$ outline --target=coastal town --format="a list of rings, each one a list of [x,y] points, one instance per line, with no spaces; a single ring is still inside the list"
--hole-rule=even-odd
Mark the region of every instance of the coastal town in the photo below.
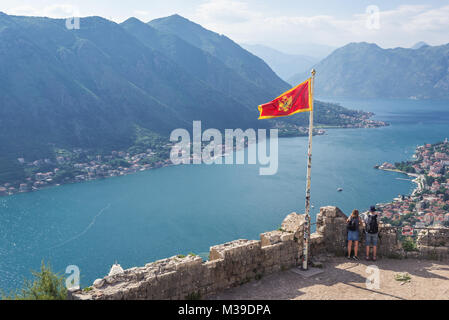
[[[128,151],[113,151],[109,154],[103,155],[93,155],[87,150],[77,148],[70,151],[65,150],[58,152],[64,154],[58,156],[54,159],[42,159],[28,162],[23,158],[16,159],[25,169],[28,173],[28,177],[23,182],[14,184],[10,183],[6,183],[0,186],[0,196],[4,196],[40,190],[46,187],[63,185],[61,184],[73,183],[126,175],[148,170],[176,165],[171,162],[170,153],[176,143],[169,142],[159,145],[154,149],[147,149],[143,152],[135,153]],[[253,143],[244,138],[240,141],[237,141],[233,146],[229,147],[219,143],[217,147],[221,148],[224,156],[247,147],[249,143]],[[188,159],[192,162],[198,159],[205,162],[210,162],[218,158],[213,153],[208,156],[191,154]],[[188,144],[188,147],[192,148],[192,144]],[[203,150],[207,145],[202,145]]]
[[[41,159],[28,162],[23,158],[18,158],[17,161],[29,171],[29,176],[22,182],[18,184],[6,183],[0,186],[0,196],[39,190],[45,187],[69,183],[79,182],[109,177],[121,176],[154,168],[158,168],[167,166],[171,164],[169,158],[163,158],[151,149],[147,149],[146,152],[132,155],[128,152],[120,151],[113,151],[107,155],[98,155],[92,156],[85,150],[79,149],[75,149],[65,155],[57,156],[55,160],[49,159]],[[168,144],[163,147],[168,150],[167,155],[171,146]]]
[[[132,147],[125,151],[114,151],[104,154],[98,154],[92,151],[79,148],[71,150],[55,150],[55,157],[33,160],[29,160],[22,157],[16,159],[19,165],[24,169],[25,175],[22,181],[6,182],[0,184],[0,196],[4,196],[40,190],[47,187],[59,185],[127,175],[142,171],[170,166],[174,165],[170,158],[170,151],[174,144],[162,137],[151,142],[137,147]],[[389,125],[383,121],[371,120],[373,113],[363,112],[358,112],[356,117],[343,115],[345,122],[337,127],[342,128],[374,128]],[[281,125],[275,123],[274,128],[279,130],[279,137],[308,136],[308,127],[293,125]],[[247,147],[248,139],[235,144],[232,149],[226,149],[225,145],[221,145],[224,157],[233,151],[239,150],[240,146]],[[313,135],[322,135],[327,132],[322,127],[314,129]],[[212,154],[211,159],[203,159],[204,162],[215,158]],[[195,160],[193,154],[189,160]]]
[[[378,204],[378,209],[381,213],[382,221],[388,225],[402,228],[402,235],[407,236],[412,236],[421,228],[432,227],[449,226],[449,142],[447,138],[444,142],[433,144],[426,144],[417,148],[413,160],[399,163],[392,164],[387,162],[375,167],[378,169],[403,173],[413,178],[417,186],[411,195],[400,195],[390,203],[382,204]]]

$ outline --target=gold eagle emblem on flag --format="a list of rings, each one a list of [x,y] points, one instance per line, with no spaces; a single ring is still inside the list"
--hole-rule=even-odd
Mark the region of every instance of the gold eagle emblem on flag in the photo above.
[[[287,112],[291,109],[293,101],[292,96],[286,97],[288,96],[283,96],[279,102],[278,109],[278,110],[283,112]]]

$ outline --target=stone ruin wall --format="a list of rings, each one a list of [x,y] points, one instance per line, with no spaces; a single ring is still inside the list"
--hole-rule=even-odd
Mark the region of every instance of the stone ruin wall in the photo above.
[[[80,300],[131,300],[148,299],[157,300],[174,299],[178,300],[203,298],[228,288],[238,286],[253,280],[257,280],[266,275],[292,268],[301,264],[303,244],[304,215],[293,213],[286,217],[280,230],[262,233],[259,240],[239,240],[211,247],[209,261],[203,261],[199,256],[173,257],[150,263],[144,266],[128,269],[95,281],[90,291],[77,291],[69,293],[69,299]],[[417,239],[418,252],[405,252],[397,240],[396,230],[381,227],[378,246],[378,256],[392,258],[416,257],[442,260],[449,258],[449,228],[421,232]],[[330,253],[338,256],[346,254],[346,215],[337,207],[323,207],[317,217],[316,232],[311,235],[310,250],[312,257]],[[364,239],[361,235],[360,251],[364,249]]]

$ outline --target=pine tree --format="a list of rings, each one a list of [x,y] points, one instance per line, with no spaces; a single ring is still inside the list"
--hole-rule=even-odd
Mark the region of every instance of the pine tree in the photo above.
[[[7,296],[2,293],[2,299],[9,300],[63,300],[67,299],[67,289],[66,289],[63,276],[55,273],[51,270],[50,264],[46,265],[43,260],[42,262],[40,271],[31,271],[34,278],[33,280],[25,280],[23,288]]]

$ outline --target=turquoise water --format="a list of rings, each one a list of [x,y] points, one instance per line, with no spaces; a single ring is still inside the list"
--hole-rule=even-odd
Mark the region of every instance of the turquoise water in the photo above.
[[[257,239],[260,233],[278,228],[283,218],[292,211],[303,212],[304,206],[307,138],[288,138],[279,140],[279,172],[273,176],[259,176],[259,165],[198,165],[171,167],[138,173],[133,175],[51,188],[37,192],[0,198],[0,288],[6,290],[22,286],[23,277],[30,275],[30,270],[38,268],[42,259],[51,262],[54,269],[62,273],[68,265],[80,266],[82,286],[90,285],[92,281],[107,274],[111,265],[116,261],[124,267],[140,266],[157,259],[192,251],[206,256],[210,246],[239,238]],[[399,194],[408,194],[414,187],[414,183],[396,178],[407,178],[399,174],[379,171],[372,167],[385,161],[395,162],[410,159],[417,145],[440,141],[449,136],[449,102],[396,100],[375,100],[355,101],[341,101],[344,106],[377,112],[376,118],[390,122],[392,126],[375,129],[330,129],[326,135],[314,137],[312,180],[312,192],[313,216],[318,212],[320,206],[335,205],[348,212],[355,208],[364,209],[376,203],[389,201]],[[336,190],[340,187],[344,189],[340,194]]]

